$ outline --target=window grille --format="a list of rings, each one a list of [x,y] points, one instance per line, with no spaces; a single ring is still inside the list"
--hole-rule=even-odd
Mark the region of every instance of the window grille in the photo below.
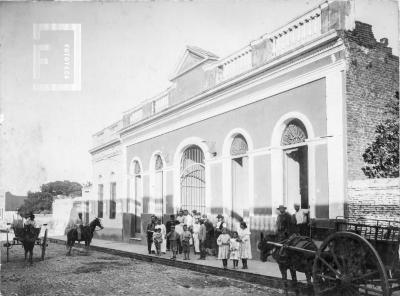
[[[238,134],[240,135],[235,136],[232,142],[230,152],[232,156],[243,155],[247,153],[248,149],[248,145],[245,139],[242,135]]]
[[[163,198],[164,194],[163,173],[163,164],[162,159],[160,155],[156,155],[155,165],[155,169],[154,184],[155,188],[154,195],[154,214],[159,217],[162,217],[163,213]]]
[[[282,146],[300,143],[304,142],[307,138],[307,133],[305,128],[301,121],[297,120],[293,120],[287,124],[282,136],[281,143]]]
[[[181,205],[182,209],[186,209],[189,211],[196,210],[201,213],[205,213],[205,177],[204,154],[200,147],[193,145],[185,150],[182,155],[180,172],[181,174],[180,182],[181,192]]]
[[[156,155],[155,168],[155,170],[162,170],[163,168],[163,164],[162,159],[160,155]]]

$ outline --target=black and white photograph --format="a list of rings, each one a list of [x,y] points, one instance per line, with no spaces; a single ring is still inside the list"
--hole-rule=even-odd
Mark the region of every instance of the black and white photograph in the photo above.
[[[400,296],[399,67],[399,2],[394,0],[0,0],[0,296],[127,295],[213,296],[220,295],[351,296],[355,295]]]

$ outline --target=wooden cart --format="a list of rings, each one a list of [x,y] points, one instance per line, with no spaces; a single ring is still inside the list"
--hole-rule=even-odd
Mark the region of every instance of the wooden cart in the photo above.
[[[390,296],[395,291],[400,291],[400,262],[399,258],[400,230],[400,221],[380,220],[370,219],[338,217],[335,222],[335,230],[322,243],[317,252],[272,242],[267,242],[278,247],[284,247],[296,251],[314,255],[313,274],[313,285],[315,295],[343,296],[364,295],[377,295]]]
[[[6,249],[7,262],[9,262],[9,250],[13,247],[19,245],[23,245],[23,232],[25,231],[23,227],[14,227],[12,229],[14,233],[14,237],[11,241],[9,238],[9,231],[6,232],[6,237],[7,239],[5,244],[4,242],[4,247],[6,247],[7,251]],[[47,239],[47,229],[45,230],[44,235],[43,237],[39,237],[40,232],[42,228],[34,228],[35,234],[35,245],[39,245],[41,249],[41,260],[44,260],[46,248],[48,246]]]

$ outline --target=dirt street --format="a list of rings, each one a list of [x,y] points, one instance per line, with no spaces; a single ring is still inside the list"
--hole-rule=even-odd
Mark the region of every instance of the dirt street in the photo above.
[[[21,246],[15,246],[10,251],[10,262],[6,264],[5,249],[2,245],[1,252],[1,292],[3,296],[20,295],[144,295],[254,295],[281,295],[283,291],[227,278],[208,275],[191,271],[98,252],[91,250],[89,255],[84,251],[75,248],[71,257],[65,256],[66,250],[63,245],[50,243],[47,250],[45,261],[39,261],[40,251],[37,245],[34,250],[34,265],[24,262],[24,253]]]

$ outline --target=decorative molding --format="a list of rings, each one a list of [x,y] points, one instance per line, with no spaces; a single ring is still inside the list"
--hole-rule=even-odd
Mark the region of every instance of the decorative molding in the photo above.
[[[328,43],[338,38],[336,31],[330,31],[323,35],[319,38],[300,48],[286,55],[277,58],[257,68],[254,68],[240,75],[224,81],[213,88],[205,91],[200,94],[193,97],[169,108],[152,117],[143,120],[134,125],[128,126],[121,130],[120,135],[122,139],[124,137],[133,130],[143,127],[148,128],[158,123],[157,121],[165,121],[168,117],[173,118],[177,116],[177,111],[186,112],[190,112],[190,109],[197,108],[201,105],[204,106],[219,100],[222,97],[228,96],[258,84],[265,82],[320,59],[339,51],[345,48],[342,41],[337,41],[333,43]],[[238,85],[243,81],[249,81],[251,76],[255,76],[277,66],[281,63],[287,62],[291,58],[288,64],[279,69],[273,71],[260,78],[254,79],[242,85]],[[297,60],[293,58],[296,56],[300,56],[305,52],[310,51],[320,46],[319,50]],[[222,91],[220,90],[225,90],[225,94],[219,94],[214,97],[210,97]],[[324,50],[325,52],[321,54]]]
[[[211,100],[194,105],[178,114],[175,114],[167,117],[159,118],[158,122],[154,122],[145,126],[141,129],[127,135],[126,133],[121,133],[122,140],[125,146],[132,145],[160,135],[186,126],[224,113],[267,98],[302,85],[325,77],[329,73],[333,70],[340,71],[345,68],[345,62],[341,60],[333,64],[330,64],[326,66],[299,76],[276,85],[276,86],[266,89],[261,90],[256,93],[243,96],[239,99],[233,102],[231,101],[223,106],[212,109],[205,112],[196,114],[196,115],[178,122],[174,122],[166,126],[166,121],[176,118],[177,116],[184,115],[197,109],[220,101],[234,94],[234,91],[217,97]],[[253,81],[249,86],[239,88],[236,92],[242,91],[246,89],[267,81],[276,77],[266,77],[262,80]],[[141,133],[162,123],[164,127],[142,136],[138,136],[137,134]],[[135,136],[133,140],[125,140],[128,136],[130,137]]]

